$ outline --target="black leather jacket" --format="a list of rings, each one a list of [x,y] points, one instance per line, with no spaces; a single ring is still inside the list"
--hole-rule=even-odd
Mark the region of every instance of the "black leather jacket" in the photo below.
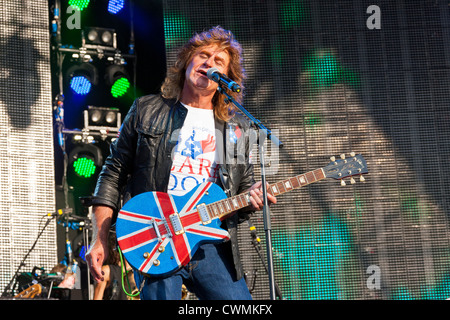
[[[98,179],[92,202],[93,205],[105,205],[113,208],[116,214],[121,205],[121,194],[124,203],[132,197],[144,192],[157,191],[167,192],[172,164],[172,153],[178,139],[178,130],[182,127],[188,111],[181,103],[165,99],[158,95],[149,95],[137,99],[133,104],[124,120],[119,137],[111,145],[110,154],[106,160]],[[216,121],[216,128],[223,133],[223,149],[220,139],[216,140],[217,150],[224,150],[222,157],[223,161],[219,170],[221,179],[218,183],[231,196],[238,194],[246,190],[255,182],[253,176],[253,167],[249,160],[249,153],[251,146],[249,123],[242,115],[237,114],[228,122]],[[243,273],[237,241],[237,225],[247,219],[252,212],[241,211],[225,220],[227,229],[231,237],[231,246],[238,279],[242,277]],[[230,139],[230,130],[234,133],[237,128],[240,134],[237,142]]]

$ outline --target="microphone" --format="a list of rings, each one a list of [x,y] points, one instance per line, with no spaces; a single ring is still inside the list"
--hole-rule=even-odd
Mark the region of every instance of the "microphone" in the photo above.
[[[207,72],[207,77],[217,83],[225,86],[229,89],[233,91],[238,93],[241,91],[241,87],[234,81],[230,79],[224,74],[220,73],[218,69],[214,67],[210,68]]]

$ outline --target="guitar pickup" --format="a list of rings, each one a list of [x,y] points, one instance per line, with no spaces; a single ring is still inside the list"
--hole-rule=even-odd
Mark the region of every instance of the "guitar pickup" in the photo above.
[[[211,219],[209,215],[208,211],[205,204],[201,204],[197,206],[197,208],[199,215],[201,221],[203,225],[205,225],[211,223]]]
[[[181,222],[181,220],[178,213],[174,213],[169,216],[169,219],[173,228],[175,235],[179,235],[184,233],[185,232]]]

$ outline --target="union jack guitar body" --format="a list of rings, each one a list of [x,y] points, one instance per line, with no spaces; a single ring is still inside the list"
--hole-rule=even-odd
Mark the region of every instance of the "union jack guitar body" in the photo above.
[[[146,192],[132,198],[124,205],[118,215],[116,225],[116,232],[119,248],[132,267],[150,276],[164,276],[175,272],[188,263],[200,245],[204,243],[222,242],[229,239],[229,233],[220,227],[223,220],[238,210],[250,205],[250,196],[248,192],[228,198],[223,190],[215,184],[208,182],[199,185],[184,196],[175,196],[161,192]],[[268,192],[275,196],[327,178],[342,179],[351,176],[364,174],[368,172],[366,163],[361,155],[353,155],[347,159],[343,156],[338,160],[332,158],[332,162],[328,166],[272,184],[268,188]]]
[[[149,275],[162,276],[176,271],[188,263],[199,245],[205,242],[221,242],[230,238],[228,232],[220,227],[221,220],[216,218],[202,221],[198,211],[198,206],[207,204],[226,199],[226,195],[220,187],[210,182],[199,185],[190,192],[183,196],[174,196],[161,192],[148,192],[135,196],[123,206],[117,218],[116,231],[119,247],[127,260],[133,267]]]

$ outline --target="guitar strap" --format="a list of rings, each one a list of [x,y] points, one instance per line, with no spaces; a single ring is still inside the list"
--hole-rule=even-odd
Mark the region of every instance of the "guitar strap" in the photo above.
[[[228,173],[225,166],[226,165],[220,164],[219,171],[219,176],[221,181],[222,187],[227,196],[227,197],[231,197],[230,191],[228,183]]]

